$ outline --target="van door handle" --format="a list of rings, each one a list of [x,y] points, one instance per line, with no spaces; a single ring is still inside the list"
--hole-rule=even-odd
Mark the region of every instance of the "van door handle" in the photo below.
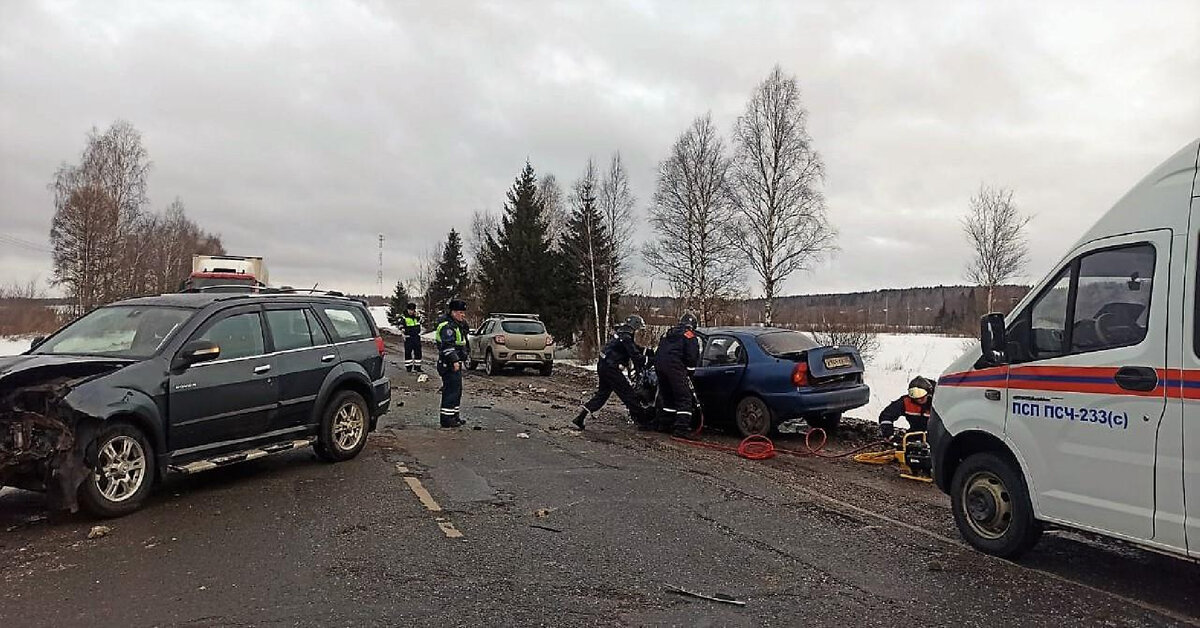
[[[256,374],[262,374],[267,372],[271,370],[271,365],[267,364],[269,365],[264,365],[256,366],[253,371]]]
[[[1153,391],[1158,385],[1158,376],[1156,371],[1150,367],[1132,366],[1120,367],[1114,376],[1114,380],[1122,389],[1143,392]]]
[[[1000,401],[1002,397],[1001,391],[994,389],[986,389],[985,392],[985,399],[992,401]]]
[[[330,362],[336,359],[336,355],[334,354],[326,354],[328,355],[321,356],[320,360],[323,362]]]
[[[723,370],[723,374],[731,375],[737,373],[737,369],[731,369]]]

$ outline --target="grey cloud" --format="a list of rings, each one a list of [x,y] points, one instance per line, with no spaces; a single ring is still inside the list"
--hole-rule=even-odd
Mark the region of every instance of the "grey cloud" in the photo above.
[[[417,258],[451,227],[466,230],[474,209],[499,210],[509,184],[526,158],[569,185],[588,159],[621,150],[641,204],[650,202],[656,163],[692,118],[710,110],[723,129],[730,127],[753,87],[776,62],[800,78],[815,139],[827,162],[827,203],[841,234],[842,252],[814,272],[789,281],[791,291],[830,291],[959,281],[967,253],[956,222],[980,182],[1011,186],[1025,209],[1034,214],[1032,275],[1040,274],[1090,222],[1158,161],[1198,134],[1200,47],[1182,37],[1181,24],[1200,24],[1200,6],[1190,2],[977,5],[973,3],[532,3],[335,2],[281,3],[5,3],[0,36],[0,230],[44,246],[52,209],[46,184],[58,163],[76,159],[87,129],[125,117],[142,131],[154,165],[149,187],[155,209],[180,196],[203,226],[222,233],[231,251],[267,255],[275,281],[373,290],[377,233],[387,234],[385,282],[413,275]],[[0,283],[50,273],[48,256],[0,247]]]

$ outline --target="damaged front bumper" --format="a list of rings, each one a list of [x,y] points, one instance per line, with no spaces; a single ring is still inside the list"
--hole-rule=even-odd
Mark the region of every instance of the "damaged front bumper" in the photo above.
[[[93,373],[82,377],[61,376],[17,385],[0,381],[0,485],[45,492],[49,508],[77,511],[77,490],[91,471],[86,464],[85,449],[99,421],[73,409],[66,398],[76,385],[97,376]]]

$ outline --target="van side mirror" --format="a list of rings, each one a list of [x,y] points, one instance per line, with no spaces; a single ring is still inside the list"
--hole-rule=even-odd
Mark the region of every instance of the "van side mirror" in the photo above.
[[[980,335],[981,351],[981,362],[990,365],[999,365],[1007,363],[1007,349],[1008,345],[1006,335],[1005,323],[1003,314],[997,313],[991,313],[981,317],[981,331]]]
[[[220,356],[220,347],[216,344],[210,341],[202,340],[198,340],[187,343],[172,362],[173,369],[177,371],[182,371],[193,365],[204,362],[215,360]]]
[[[35,336],[31,341],[30,346],[30,350],[35,349],[46,341],[46,336]]]

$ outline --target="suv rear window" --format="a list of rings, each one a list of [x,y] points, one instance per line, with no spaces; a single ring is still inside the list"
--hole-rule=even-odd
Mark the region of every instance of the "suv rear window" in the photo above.
[[[758,344],[765,352],[773,357],[781,357],[812,349],[818,346],[809,335],[794,331],[780,331],[761,334],[757,338]]]
[[[346,341],[372,338],[374,334],[364,312],[357,308],[349,307],[326,306],[322,308],[324,313],[332,325],[334,335],[341,341]]]
[[[536,335],[545,333],[545,328],[542,323],[534,321],[503,321],[501,324],[503,331],[510,334],[523,335]]]

